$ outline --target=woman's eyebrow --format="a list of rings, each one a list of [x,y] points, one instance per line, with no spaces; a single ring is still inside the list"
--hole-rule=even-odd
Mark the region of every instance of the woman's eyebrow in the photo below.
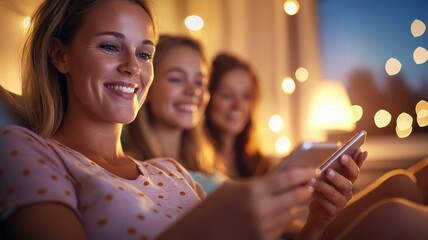
[[[111,31],[105,31],[103,32],[98,33],[94,36],[108,35],[121,39],[125,39],[125,35],[119,32]],[[152,40],[146,39],[141,42],[145,45],[148,45],[155,46],[154,42]]]
[[[96,34],[95,36],[108,35],[114,36],[114,37],[122,39],[125,39],[125,35],[121,33],[112,31],[104,31],[106,32],[101,32]]]

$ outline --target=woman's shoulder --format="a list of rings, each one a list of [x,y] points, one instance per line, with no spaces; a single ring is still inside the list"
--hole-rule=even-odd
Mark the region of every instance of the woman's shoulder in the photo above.
[[[12,131],[10,130],[21,132],[30,132],[34,133],[32,131],[27,128],[24,127],[19,125],[11,124],[12,125],[8,125],[0,127],[0,128],[2,132],[6,130]]]
[[[30,130],[24,127],[15,125],[10,125],[5,127],[0,128],[0,144],[2,147],[0,152],[0,156],[4,159],[15,158],[20,159],[27,163],[34,159],[43,159],[43,162],[52,164],[52,166],[59,166],[65,155],[63,155],[64,151],[57,142],[51,139],[44,138]]]
[[[31,141],[34,139],[40,140],[41,141],[45,141],[45,139],[40,136],[29,129],[19,125],[8,125],[0,128],[0,138],[3,139],[7,140],[9,143],[11,140],[16,141]]]
[[[17,125],[9,125],[0,128],[0,141],[2,145],[8,148],[13,148],[18,146],[23,149],[38,149],[42,148],[47,149],[51,148],[53,144],[51,139],[47,139],[42,137],[36,133],[25,127]]]

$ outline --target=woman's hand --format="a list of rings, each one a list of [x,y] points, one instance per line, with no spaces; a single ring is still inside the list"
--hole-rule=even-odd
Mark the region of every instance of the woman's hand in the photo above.
[[[309,214],[307,222],[301,234],[305,235],[309,233],[316,235],[321,235],[325,228],[334,218],[347,204],[353,195],[353,184],[357,179],[359,174],[360,168],[367,157],[367,152],[358,152],[353,160],[350,156],[346,155],[341,156],[340,161],[344,171],[340,174],[332,169],[328,169],[325,174],[325,175],[310,184],[316,189],[313,195],[313,199],[309,207]],[[307,236],[307,238],[313,238],[308,236]]]
[[[313,192],[313,188],[307,185],[311,179],[316,177],[316,170],[313,168],[289,168],[260,177],[240,182],[239,181],[226,183],[172,227],[162,237],[166,238],[171,237],[187,239],[276,239],[282,234],[295,218],[296,208],[307,203]]]

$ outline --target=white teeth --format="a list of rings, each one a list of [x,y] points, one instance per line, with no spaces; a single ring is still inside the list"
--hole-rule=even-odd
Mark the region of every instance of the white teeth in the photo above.
[[[195,105],[179,105],[176,107],[180,110],[186,111],[190,112],[197,111],[197,106]]]
[[[107,88],[117,91],[125,93],[134,93],[135,88],[131,87],[122,86],[114,85],[108,84],[110,85],[106,85],[107,87]]]

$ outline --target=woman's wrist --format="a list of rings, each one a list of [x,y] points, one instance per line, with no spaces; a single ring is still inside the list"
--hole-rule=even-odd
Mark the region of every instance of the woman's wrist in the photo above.
[[[307,224],[306,224],[300,232],[296,239],[297,240],[316,240],[321,239],[322,235],[325,229],[318,226],[313,226],[313,227]]]

